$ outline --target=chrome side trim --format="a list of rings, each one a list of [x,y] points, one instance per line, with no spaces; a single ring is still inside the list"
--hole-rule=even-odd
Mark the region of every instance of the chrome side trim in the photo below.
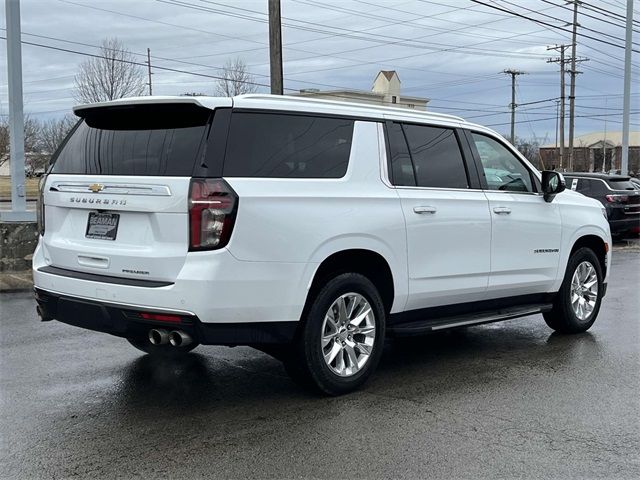
[[[169,186],[163,185],[135,184],[103,183],[99,183],[103,188],[97,192],[92,190],[91,186],[96,185],[96,182],[53,182],[48,191],[53,191],[73,193],[78,193],[128,195],[161,196],[172,196]]]

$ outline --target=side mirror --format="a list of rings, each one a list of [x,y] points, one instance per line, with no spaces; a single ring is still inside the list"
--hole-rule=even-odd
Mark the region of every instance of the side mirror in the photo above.
[[[551,202],[556,194],[560,193],[566,189],[566,185],[565,180],[562,174],[558,172],[554,171],[543,171],[541,185],[542,183],[542,191],[544,195],[544,200],[547,202]]]

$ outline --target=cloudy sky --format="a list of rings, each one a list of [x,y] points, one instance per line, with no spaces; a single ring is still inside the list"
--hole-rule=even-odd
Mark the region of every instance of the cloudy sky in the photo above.
[[[518,109],[516,135],[551,143],[555,141],[556,99],[559,95],[559,65],[546,62],[554,53],[546,50],[549,45],[570,43],[571,12],[563,0],[481,0],[484,5],[468,0],[282,0],[285,93],[305,88],[369,90],[378,70],[396,70],[401,78],[403,94],[430,97],[429,110],[457,114],[507,133],[509,127],[510,77],[500,72],[511,67],[528,73],[517,79],[517,103],[525,104]],[[242,57],[263,92],[268,92],[269,77],[267,0],[22,0],[23,70],[25,111],[36,117],[55,117],[66,113],[74,103],[74,75],[87,53],[95,54],[104,37],[117,37],[144,63],[147,48],[151,49],[152,65],[180,71],[153,70],[153,92],[162,96],[196,91],[212,95],[214,78],[227,58]],[[621,130],[623,81],[625,0],[589,0],[580,9],[578,55],[590,59],[580,64],[576,96],[576,134],[604,130]],[[633,53],[632,130],[640,130],[640,56]],[[7,114],[6,43],[4,39],[0,56],[0,114]],[[640,50],[640,15],[636,6],[634,33],[635,50]],[[3,11],[0,36],[6,36]]]

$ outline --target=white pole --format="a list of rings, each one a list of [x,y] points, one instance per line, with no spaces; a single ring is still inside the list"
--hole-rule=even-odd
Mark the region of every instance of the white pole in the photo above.
[[[631,64],[632,42],[633,6],[633,0],[627,0],[626,25],[625,48],[624,92],[623,119],[622,146],[621,175],[628,175],[628,161],[629,139],[630,117],[630,101],[631,79]]]
[[[11,212],[3,212],[1,219],[11,221],[27,221],[36,219],[33,212],[26,212],[25,183],[24,134],[21,51],[20,0],[5,0],[7,42],[8,89],[9,103],[10,155],[11,190],[12,208]]]

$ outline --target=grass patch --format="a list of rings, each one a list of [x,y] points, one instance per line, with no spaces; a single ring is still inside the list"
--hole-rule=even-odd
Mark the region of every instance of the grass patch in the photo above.
[[[11,200],[11,178],[8,176],[0,176],[0,200]],[[39,178],[27,178],[25,184],[26,191],[26,195],[27,199],[37,199],[38,193],[38,188]]]

